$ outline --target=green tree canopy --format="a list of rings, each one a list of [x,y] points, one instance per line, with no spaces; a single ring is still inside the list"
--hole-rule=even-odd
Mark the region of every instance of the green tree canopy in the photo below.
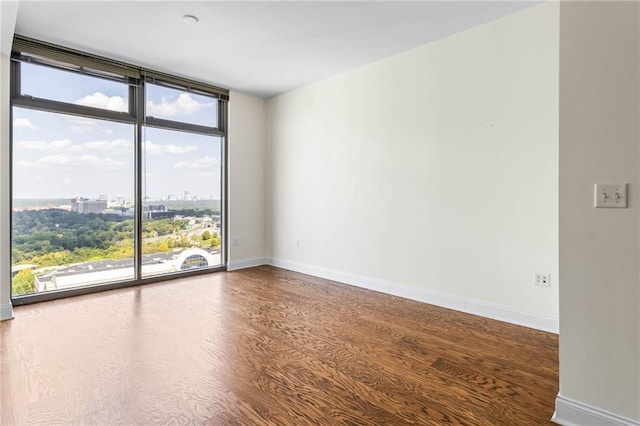
[[[30,294],[35,291],[35,279],[32,269],[25,269],[18,272],[12,281],[12,291],[13,295],[17,295]]]

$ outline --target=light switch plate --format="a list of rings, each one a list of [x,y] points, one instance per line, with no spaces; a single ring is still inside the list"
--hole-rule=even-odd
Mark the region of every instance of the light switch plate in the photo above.
[[[622,184],[594,184],[594,207],[599,208],[627,208],[627,183]]]

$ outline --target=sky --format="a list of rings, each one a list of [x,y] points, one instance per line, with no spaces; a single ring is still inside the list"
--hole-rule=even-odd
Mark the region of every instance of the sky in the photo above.
[[[73,198],[77,196],[97,198],[102,194],[132,198],[134,193],[134,125],[13,107],[13,198]],[[200,198],[220,199],[221,138],[145,127],[143,131],[144,148],[143,165],[146,185],[144,196],[156,199],[184,196],[185,191]],[[127,111],[128,87],[122,83],[85,76],[41,66],[22,63],[22,94],[117,111]],[[148,116],[211,126],[217,125],[217,101],[213,98],[148,84],[146,103]]]

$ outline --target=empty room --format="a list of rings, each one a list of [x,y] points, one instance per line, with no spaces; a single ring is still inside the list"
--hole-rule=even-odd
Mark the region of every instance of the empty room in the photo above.
[[[62,1],[0,0],[0,425],[444,425],[531,425],[640,426],[640,1]]]

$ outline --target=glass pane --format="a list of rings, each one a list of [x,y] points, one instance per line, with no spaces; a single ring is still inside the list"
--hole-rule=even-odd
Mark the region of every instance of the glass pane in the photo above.
[[[35,64],[21,63],[21,83],[22,87],[21,94],[41,98],[81,105],[114,111],[129,112],[128,93],[129,86],[124,83],[80,74]]]
[[[147,108],[146,115],[152,117],[212,127],[218,127],[218,101],[215,97],[210,97],[178,90],[154,84],[146,84],[146,90]]]
[[[133,259],[134,249],[133,223],[134,196],[134,125],[125,124],[13,107],[12,244],[13,296],[125,280],[134,279]]]
[[[142,273],[143,277],[177,272],[221,265],[221,190],[221,167],[222,141],[221,137],[207,136],[162,129],[145,128],[143,183],[143,260]]]

